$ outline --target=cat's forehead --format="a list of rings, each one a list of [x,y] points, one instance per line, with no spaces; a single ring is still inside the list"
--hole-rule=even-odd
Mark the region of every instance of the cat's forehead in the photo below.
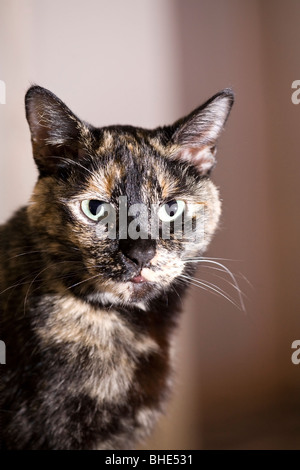
[[[146,154],[150,157],[156,155],[167,157],[170,153],[170,147],[163,144],[161,135],[159,131],[154,131],[141,128],[137,128],[132,126],[111,126],[99,130],[96,140],[98,144],[96,151],[99,156],[114,152],[120,156],[120,152],[123,158],[130,160],[143,158]]]
[[[149,200],[151,198],[158,200],[166,199],[180,187],[180,173],[175,162],[168,158],[168,149],[161,143],[159,136],[145,130],[119,126],[121,127],[104,129],[98,139],[97,145],[93,152],[93,173],[89,173],[85,188],[92,193],[101,194],[106,198],[117,197],[121,195],[126,195],[131,199]]]

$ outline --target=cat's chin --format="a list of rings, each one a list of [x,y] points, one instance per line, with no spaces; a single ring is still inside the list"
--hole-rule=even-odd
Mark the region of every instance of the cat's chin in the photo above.
[[[111,282],[105,285],[105,291],[99,288],[99,292],[88,293],[86,300],[90,302],[105,305],[122,305],[135,306],[145,310],[148,304],[148,302],[156,298],[161,294],[161,290],[155,283],[146,281],[142,276],[136,276],[129,281],[121,282]]]
[[[141,279],[141,276],[137,276],[128,282],[122,283],[121,287],[118,282],[117,291],[117,296],[122,303],[127,303],[129,304],[142,302],[146,302],[158,296],[159,291],[158,286],[143,279]]]
[[[141,281],[138,279],[134,278],[134,279],[130,281],[130,287],[129,285],[130,294],[130,298],[132,302],[147,300],[153,296],[153,298],[156,291],[157,293],[157,290],[153,285],[148,282],[144,280]],[[138,276],[139,279],[141,276]]]

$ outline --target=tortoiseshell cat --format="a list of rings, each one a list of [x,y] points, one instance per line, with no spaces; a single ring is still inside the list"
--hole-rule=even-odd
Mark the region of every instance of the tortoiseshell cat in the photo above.
[[[7,364],[3,366],[1,379],[2,449],[129,449],[149,434],[162,409],[170,387],[170,342],[178,317],[181,297],[187,287],[183,276],[194,272],[194,264],[188,261],[204,252],[216,228],[220,213],[220,203],[217,190],[209,176],[215,162],[216,143],[233,104],[233,92],[226,88],[189,115],[170,126],[149,130],[128,126],[114,126],[96,128],[80,120],[52,92],[34,85],[26,93],[26,114],[31,133],[33,154],[40,175],[28,206],[21,208],[0,230],[0,287],[1,339],[6,342]],[[159,207],[160,220],[175,221],[191,203],[205,203],[205,236],[196,241],[188,236],[178,239],[171,230],[169,239],[146,237],[134,239],[118,236],[114,239],[99,236],[99,227],[105,203],[117,211],[119,196],[126,196],[128,205],[142,203],[150,210],[151,203]]]

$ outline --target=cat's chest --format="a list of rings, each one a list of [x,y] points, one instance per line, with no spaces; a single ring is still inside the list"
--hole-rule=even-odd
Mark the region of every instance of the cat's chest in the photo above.
[[[79,387],[81,392],[86,394],[100,402],[110,402],[123,399],[132,386],[139,363],[162,353],[158,344],[149,334],[138,332],[123,318],[117,309],[112,310],[96,309],[83,302],[72,297],[44,297],[38,307],[43,314],[36,323],[35,330],[40,342],[45,347],[57,349],[62,352],[67,365],[73,372],[74,386]]]

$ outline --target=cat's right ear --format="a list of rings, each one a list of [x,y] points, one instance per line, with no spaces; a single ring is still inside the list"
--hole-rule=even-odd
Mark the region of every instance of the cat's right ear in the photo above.
[[[70,159],[77,158],[78,152],[78,141],[81,122],[60,99],[47,89],[37,86],[33,86],[26,92],[25,101],[26,117],[30,128],[33,152],[34,159],[42,176],[55,173],[58,169],[64,167]]]
[[[215,160],[217,142],[228,117],[234,101],[234,95],[231,89],[225,89],[215,95],[189,115],[178,121],[173,126],[173,134],[170,142],[175,145],[176,151],[172,157],[181,161],[185,161],[193,165],[202,176],[208,176],[216,163],[216,158]]]

